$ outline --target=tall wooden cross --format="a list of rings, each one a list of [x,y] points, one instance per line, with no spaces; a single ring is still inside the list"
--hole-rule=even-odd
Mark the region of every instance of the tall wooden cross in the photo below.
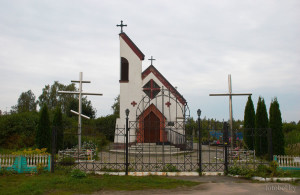
[[[58,91],[59,94],[75,94],[79,95],[79,110],[80,111],[76,112],[72,110],[71,111],[71,112],[78,115],[78,146],[80,151],[81,149],[81,129],[82,125],[81,121],[81,117],[88,118],[88,119],[90,118],[82,114],[82,95],[97,95],[101,96],[104,94],[94,93],[83,93],[82,90],[82,83],[92,83],[89,81],[84,81],[82,80],[83,76],[83,74],[81,71],[79,75],[79,81],[73,80],[70,81],[74,83],[79,83],[79,91]]]
[[[121,20],[121,24],[119,26],[119,24],[115,26],[120,27],[121,27],[121,34],[123,31],[123,27],[127,27],[127,25],[122,23],[124,22]]]
[[[233,119],[232,102],[232,96],[248,96],[253,94],[251,93],[232,93],[232,87],[231,76],[229,73],[228,78],[228,83],[229,93],[225,94],[209,94],[209,96],[229,96],[229,108],[230,122],[229,127],[230,125],[231,141],[231,149],[232,149],[234,145],[232,144],[235,143],[235,137],[236,137],[233,132]]]
[[[153,57],[152,55],[150,59],[147,59],[151,61],[151,65],[154,65],[152,64],[154,60],[157,60],[153,58]]]

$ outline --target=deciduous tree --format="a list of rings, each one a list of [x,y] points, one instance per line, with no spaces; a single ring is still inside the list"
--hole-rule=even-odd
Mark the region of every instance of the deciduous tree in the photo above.
[[[49,110],[54,110],[57,106],[61,106],[62,113],[66,114],[71,117],[70,109],[72,109],[76,111],[78,111],[78,95],[72,94],[58,94],[58,91],[78,91],[78,89],[76,88],[74,83],[73,83],[69,85],[64,85],[60,83],[56,80],[53,85],[47,85],[43,88],[42,93],[39,97],[39,102],[40,108],[43,104],[47,104]],[[96,111],[92,106],[91,101],[87,100],[86,96],[82,98],[82,113],[90,117],[91,118],[95,118],[96,112]]]
[[[113,110],[113,114],[117,116],[118,117],[119,117],[120,109],[120,95],[118,95],[115,99],[115,101],[113,105],[111,107]]]
[[[28,92],[22,92],[18,99],[18,101],[17,105],[13,106],[12,107],[12,112],[15,112],[20,113],[25,112],[36,111],[36,108],[38,103],[34,94],[31,90],[26,91]]]

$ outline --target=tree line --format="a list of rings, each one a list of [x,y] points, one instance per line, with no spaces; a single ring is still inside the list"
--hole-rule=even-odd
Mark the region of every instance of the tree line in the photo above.
[[[42,89],[42,93],[36,101],[36,97],[31,90],[21,93],[15,106],[12,106],[10,113],[4,115],[0,114],[0,148],[13,149],[18,149],[30,147],[42,148],[46,148],[50,151],[52,139],[52,132],[53,128],[56,128],[57,136],[57,149],[61,149],[69,142],[76,143],[76,136],[73,136],[71,141],[69,138],[64,138],[64,133],[74,134],[77,132],[78,122],[78,116],[71,113],[70,110],[78,110],[78,95],[66,94],[58,94],[58,91],[78,91],[74,84],[64,85],[56,81],[51,86],[47,85]],[[99,133],[106,139],[113,141],[114,137],[113,137],[116,119],[118,116],[118,98],[115,99],[116,101],[112,107],[113,109],[113,114],[97,118],[96,117],[96,109],[92,107],[91,101],[84,97],[82,99],[82,113],[90,117],[92,120],[82,120],[85,129],[94,129],[94,134]],[[40,108],[38,113],[37,109],[38,105]]]

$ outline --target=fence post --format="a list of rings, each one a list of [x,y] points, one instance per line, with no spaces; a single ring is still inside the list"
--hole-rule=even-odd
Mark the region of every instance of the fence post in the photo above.
[[[54,172],[54,169],[51,169],[52,164],[51,155],[48,155],[48,164],[47,168],[49,172],[53,170]]]
[[[125,128],[126,134],[126,162],[125,171],[125,175],[128,175],[128,132],[129,130],[128,125],[128,121],[129,109],[127,109],[125,110],[126,116],[126,130]]]
[[[198,137],[199,141],[198,139],[199,157],[199,172],[202,173],[202,135],[200,121],[201,110],[199,109],[197,110],[198,120],[198,126],[199,132],[198,136],[200,137]]]
[[[224,138],[223,142],[224,140],[225,155],[224,163],[225,173],[226,175],[228,172],[228,140],[229,142],[228,137],[228,123],[226,122],[224,122],[223,127],[224,134]]]
[[[17,171],[18,173],[22,173],[22,167],[21,160],[21,156],[17,156],[19,157],[16,157],[17,163],[18,161],[17,166]]]

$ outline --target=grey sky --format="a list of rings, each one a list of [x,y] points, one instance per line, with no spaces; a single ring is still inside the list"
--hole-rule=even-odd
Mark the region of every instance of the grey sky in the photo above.
[[[227,76],[232,74],[233,92],[252,92],[255,107],[260,94],[265,100],[268,110],[272,98],[277,96],[284,121],[300,121],[300,54],[300,2],[296,0],[266,0],[262,1],[248,0],[204,0],[200,1],[158,0],[146,1],[132,0],[125,1],[103,0],[99,1],[93,0],[84,1],[74,0],[65,1],[1,0],[0,5],[0,68],[1,96],[0,109],[4,111],[17,103],[17,99],[21,93],[31,89],[38,98],[43,87],[56,81],[67,84],[72,80],[78,79],[79,74],[82,70],[84,79],[93,83],[84,85],[84,91],[104,93],[104,97],[89,97],[99,116],[110,114],[114,99],[119,93],[119,29],[115,26],[122,20],[129,26],[123,29],[146,56],[147,60],[152,56],[156,59],[154,65],[179,91],[188,102],[192,114],[195,118],[197,108],[202,109],[202,117],[228,120],[228,97],[209,97],[209,93],[224,93],[228,91]],[[233,97],[233,113],[235,119],[242,119],[247,97]],[[150,61],[144,60],[143,69],[149,67]]]

